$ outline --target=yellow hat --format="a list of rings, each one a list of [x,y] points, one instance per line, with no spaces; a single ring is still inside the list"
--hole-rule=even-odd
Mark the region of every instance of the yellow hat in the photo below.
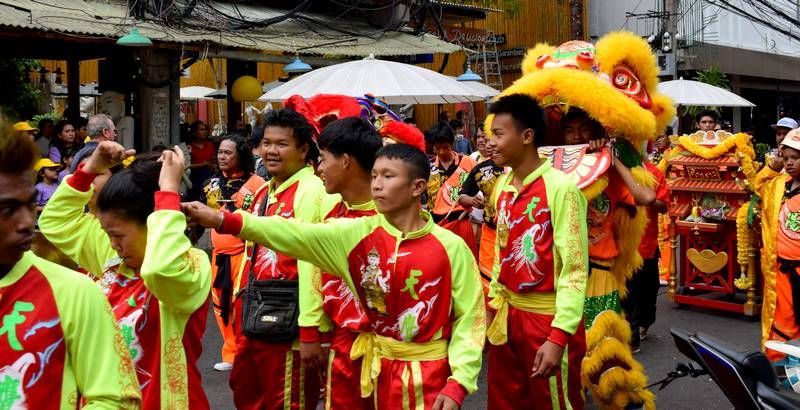
[[[48,158],[43,158],[39,160],[38,160],[34,167],[34,170],[38,172],[39,171],[44,168],[60,168],[63,166],[62,165],[54,162]]]
[[[38,128],[35,128],[31,126],[28,122],[24,121],[20,122],[18,122],[14,124],[14,131],[20,131],[18,132],[27,131],[38,131]]]
[[[782,147],[788,147],[800,151],[800,128],[791,130],[787,133],[781,144]]]

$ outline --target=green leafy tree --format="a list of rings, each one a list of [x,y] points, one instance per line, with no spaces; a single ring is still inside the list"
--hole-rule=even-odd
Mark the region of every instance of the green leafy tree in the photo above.
[[[726,90],[730,90],[730,81],[726,73],[720,70],[719,66],[715,65],[708,69],[698,71],[694,79],[697,81],[718,87]],[[685,114],[691,116],[692,119],[698,114],[703,111],[710,110],[720,114],[721,112],[720,107],[714,106],[693,106],[689,107],[686,107]]]
[[[14,119],[23,119],[30,118],[37,113],[37,101],[40,91],[29,82],[25,81],[25,72],[26,68],[34,73],[38,69],[40,65],[38,61],[25,59],[6,59],[0,61],[0,76],[3,80],[0,83],[0,108],[5,114]]]

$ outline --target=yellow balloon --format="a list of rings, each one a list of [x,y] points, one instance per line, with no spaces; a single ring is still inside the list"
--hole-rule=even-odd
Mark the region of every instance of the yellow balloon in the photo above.
[[[256,77],[246,75],[235,80],[231,88],[231,95],[234,101],[239,102],[256,101],[263,93],[261,84]]]

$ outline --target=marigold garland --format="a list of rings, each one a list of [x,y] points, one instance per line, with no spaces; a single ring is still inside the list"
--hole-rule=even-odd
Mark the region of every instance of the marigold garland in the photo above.
[[[749,203],[741,206],[738,211],[736,217],[737,241],[737,262],[741,265],[745,265],[749,263],[750,243],[750,228],[747,222],[747,216],[749,208]]]
[[[695,142],[688,136],[682,136],[678,138],[678,145],[693,154],[709,160],[717,158],[728,152],[736,146],[736,156],[740,164],[742,171],[746,177],[748,186],[751,187],[757,172],[755,168],[754,161],[756,154],[750,142],[750,136],[744,133],[740,133],[733,136],[712,147],[705,147]],[[673,151],[680,150],[677,146]]]

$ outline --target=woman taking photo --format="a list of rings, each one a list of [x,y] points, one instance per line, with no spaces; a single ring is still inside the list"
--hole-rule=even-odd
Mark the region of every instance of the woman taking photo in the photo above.
[[[87,162],[59,186],[39,219],[41,231],[54,245],[89,272],[102,272],[97,281],[110,303],[134,363],[142,395],[142,407],[149,409],[165,408],[208,409],[209,404],[203,391],[196,363],[202,349],[202,337],[206,322],[210,284],[210,267],[207,256],[201,251],[193,248],[184,233],[186,226],[185,217],[180,211],[179,187],[184,168],[183,156],[180,151],[165,150],[158,160],[153,156],[136,160],[127,168],[113,175],[104,186],[97,199],[97,216],[83,212],[92,195],[92,182],[96,177],[135,153],[114,142],[105,141],[100,143]]]
[[[248,209],[252,204],[255,193],[265,182],[262,178],[254,174],[254,161],[250,147],[243,136],[228,136],[221,141],[217,154],[219,173],[205,182],[200,198],[201,202],[213,208],[233,212],[239,209]],[[211,233],[212,255],[212,299],[216,320],[224,341],[221,352],[222,361],[214,365],[216,371],[228,371],[232,370],[236,349],[236,338],[233,329],[240,329],[238,325],[234,326],[232,322],[239,322],[242,317],[232,314],[233,293],[233,285],[240,283],[240,269],[245,251],[245,243],[235,236],[219,234],[213,229]]]
[[[48,156],[52,162],[63,164],[63,161],[74,156],[83,146],[83,142],[76,139],[76,131],[72,123],[66,120],[61,120],[55,126],[55,138],[51,141]]]

